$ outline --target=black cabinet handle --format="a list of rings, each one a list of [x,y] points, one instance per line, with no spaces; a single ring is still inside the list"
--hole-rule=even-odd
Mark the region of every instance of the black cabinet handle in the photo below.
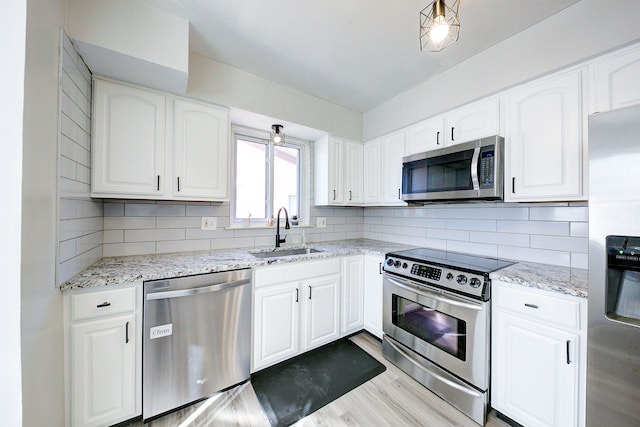
[[[104,302],[102,303],[97,305],[96,307],[99,308],[109,307],[112,304],[109,302]]]
[[[380,262],[379,265],[379,273],[381,276],[382,272],[382,262]]]
[[[297,287],[296,289],[296,295],[295,302],[299,302],[299,291]]]
[[[349,190],[349,201],[353,200],[352,199],[352,192],[353,191]]]
[[[454,127],[452,127],[451,130],[451,141],[454,141]]]
[[[336,191],[334,188],[333,193],[333,199],[335,202],[336,198]]]
[[[125,343],[129,344],[129,323],[131,322],[126,322],[126,334]]]
[[[401,190],[399,187],[398,192],[398,199],[402,200],[401,199]]]
[[[177,177],[177,191],[180,192],[180,177]]]
[[[157,191],[160,191],[160,175],[157,175]]]
[[[570,358],[570,340],[567,340],[566,343],[566,363],[569,364],[571,363]]]
[[[516,194],[515,193],[515,179],[517,178],[513,177],[512,178],[512,193]]]
[[[311,286],[307,286],[309,287],[309,295],[308,299],[311,300],[312,298],[312,288]]]
[[[534,308],[532,309],[537,309],[539,308],[538,305],[533,304],[525,303],[525,307]]]
[[[437,132],[437,137],[436,141],[437,145],[441,144],[439,142],[440,131]]]

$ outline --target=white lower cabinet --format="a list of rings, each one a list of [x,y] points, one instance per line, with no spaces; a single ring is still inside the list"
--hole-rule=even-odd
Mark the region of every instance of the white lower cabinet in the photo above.
[[[67,391],[69,417],[72,426],[102,426],[114,424],[141,415],[140,383],[141,373],[141,342],[139,336],[139,312],[136,308],[136,287],[130,287],[103,291],[78,293],[65,296],[65,310],[66,362],[69,387]]]
[[[316,261],[302,262],[257,268],[253,273],[254,299],[252,372],[284,360],[310,349],[330,342],[340,337],[341,286],[342,278],[340,257]],[[287,278],[285,283],[281,278]]]
[[[383,334],[382,328],[383,307],[383,293],[382,264],[385,258],[377,256],[365,255],[364,278],[364,329],[381,339]]]
[[[585,421],[584,417],[586,334],[586,300],[512,285],[497,281],[492,281],[493,300],[492,327],[492,407],[517,422],[528,427],[543,426],[583,426]]]
[[[347,335],[351,333],[359,331],[363,328],[364,320],[364,256],[362,255],[343,257],[342,305],[342,316],[341,335]]]

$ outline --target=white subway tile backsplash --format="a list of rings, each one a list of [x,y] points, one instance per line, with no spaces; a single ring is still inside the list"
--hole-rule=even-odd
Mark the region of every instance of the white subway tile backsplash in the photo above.
[[[571,267],[573,268],[588,269],[588,254],[580,253],[571,253]]]
[[[438,219],[416,218],[412,218],[409,222],[410,226],[430,228],[445,229],[446,227],[446,219]]]
[[[71,240],[61,241],[59,244],[58,252],[59,262],[61,263],[66,261],[72,258],[76,255],[76,239],[69,239]]]
[[[174,240],[185,240],[185,229],[145,229],[137,230],[124,230],[124,242],[146,242]]]
[[[535,248],[555,250],[583,253],[588,253],[588,238],[567,237],[545,236],[531,236],[531,247]]]
[[[185,216],[185,205],[180,205],[172,204],[168,205],[160,204],[151,204],[127,203],[125,206],[125,216],[130,217],[168,217]]]
[[[583,237],[588,238],[588,223],[586,222],[572,222],[570,225],[570,235],[573,237]]]
[[[567,207],[534,207],[530,208],[530,220],[549,221],[588,221],[588,207],[581,207],[569,206]]]
[[[514,246],[529,247],[530,245],[530,239],[528,234],[500,233],[471,231],[469,235],[469,240],[472,242],[486,243],[490,244]]]
[[[201,228],[201,218],[197,217],[156,217],[156,228]]]
[[[498,256],[501,258],[519,261],[524,261],[570,267],[570,253],[568,252],[549,250],[526,248],[499,245],[498,248]]]
[[[155,217],[104,217],[104,230],[115,229],[151,229],[155,228]]]
[[[427,229],[427,237],[432,239],[449,240],[469,241],[469,231],[465,230],[459,230],[437,229]]]
[[[448,240],[446,245],[447,251],[455,252],[466,253],[483,256],[496,257],[498,254],[496,245],[488,244],[467,242],[457,241]]]
[[[193,240],[171,241],[160,241],[156,243],[156,253],[170,253],[174,252],[197,251],[211,250],[211,240],[207,239],[203,240]]]
[[[497,221],[497,231],[507,233],[520,233],[546,235],[567,236],[569,235],[569,222],[538,221]]]
[[[124,230],[104,230],[103,235],[103,243],[123,243],[124,241]]]
[[[224,204],[220,205],[186,205],[186,216],[200,216],[198,217],[207,216],[224,216],[228,217],[230,214],[230,210],[228,204]]]
[[[250,248],[255,246],[253,237],[237,237],[232,239],[225,238],[219,239],[211,239],[211,249],[234,248]]]
[[[115,243],[103,244],[103,257],[124,256],[151,254],[156,253],[156,242],[136,242],[134,243]]]
[[[449,229],[467,230],[484,231],[496,231],[496,220],[482,220],[468,219],[464,220],[454,219],[446,219],[446,228]]]
[[[120,217],[124,216],[124,203],[117,203],[105,202],[103,208],[105,217]]]

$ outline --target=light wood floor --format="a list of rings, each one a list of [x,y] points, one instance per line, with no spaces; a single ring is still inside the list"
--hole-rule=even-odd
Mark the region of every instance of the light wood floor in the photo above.
[[[317,411],[294,424],[295,427],[337,427],[341,426],[374,427],[411,427],[415,426],[436,427],[479,427],[472,420],[432,393],[385,359],[382,355],[381,343],[367,333],[360,333],[350,339],[386,366],[386,371]],[[232,389],[189,407],[148,423],[144,427],[212,427],[243,426],[269,427],[269,423],[261,408],[251,384],[247,382]],[[502,427],[508,425],[497,418],[491,413],[486,427]],[[130,427],[142,427],[142,422],[131,423]]]

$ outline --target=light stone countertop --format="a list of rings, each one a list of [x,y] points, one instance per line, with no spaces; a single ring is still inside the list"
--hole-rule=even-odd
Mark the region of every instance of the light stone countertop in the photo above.
[[[208,251],[114,257],[103,258],[61,285],[60,289],[64,291],[74,289],[99,287],[103,286],[192,275],[285,263],[321,259],[340,256],[363,254],[382,256],[388,252],[414,248],[413,246],[366,239],[356,239],[340,241],[312,243],[307,246],[323,251],[315,253],[263,259],[254,257],[250,252],[260,252],[273,251],[273,248],[253,248],[225,249]],[[280,249],[291,249],[303,247],[299,246],[284,246]]]
[[[491,280],[498,280],[531,288],[545,290],[583,298],[587,298],[588,294],[588,270],[564,267],[544,264],[525,262],[518,262],[514,264],[497,271],[490,274]]]
[[[114,257],[103,258],[61,285],[60,289],[64,291],[73,289],[92,288],[111,285],[192,275],[286,263],[321,259],[342,256],[364,254],[382,256],[389,252],[410,249],[415,246],[365,239],[354,239],[341,241],[312,243],[307,246],[323,251],[315,253],[262,259],[254,257],[250,252],[270,252],[273,248],[252,248],[224,249],[209,251]],[[518,262],[489,275],[492,279],[534,288],[585,298],[587,297],[588,279],[587,270],[524,262]],[[280,249],[291,249],[303,247],[302,246],[285,246]]]

